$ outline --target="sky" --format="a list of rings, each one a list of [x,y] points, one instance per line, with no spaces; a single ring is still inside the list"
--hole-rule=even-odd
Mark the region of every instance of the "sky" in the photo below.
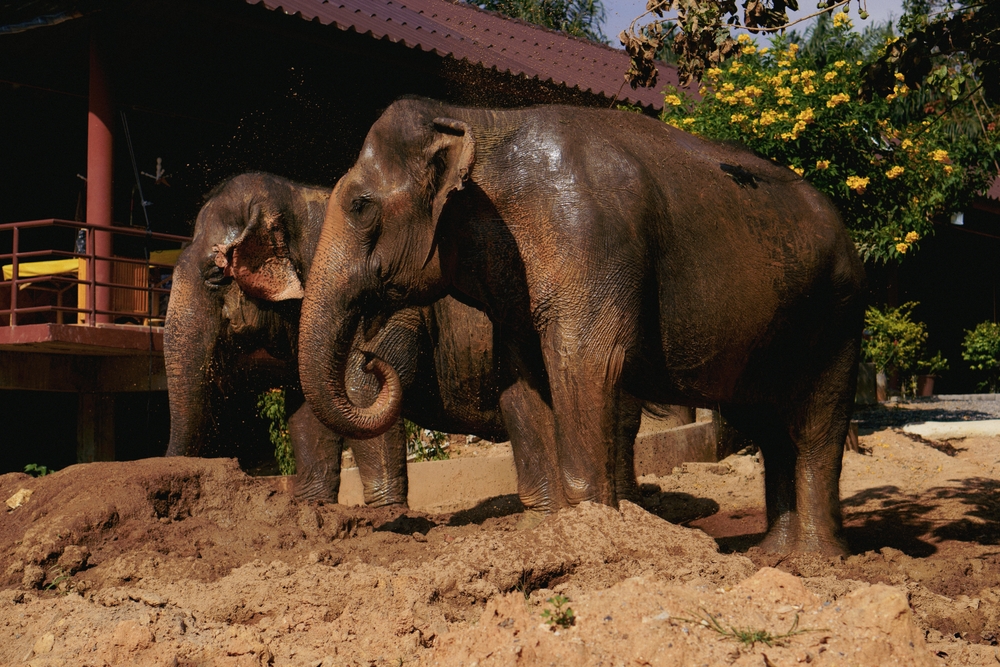
[[[621,48],[618,38],[618,34],[627,27],[633,19],[645,11],[646,0],[602,0],[606,11],[606,19],[603,25],[603,31],[614,47]],[[883,21],[891,18],[895,21],[902,14],[902,0],[867,0],[867,10],[870,16],[866,22],[859,21],[857,13],[857,3],[852,1],[851,15],[856,26],[869,22]],[[812,0],[799,0],[800,12],[789,12],[790,18],[807,15],[816,12],[816,2]],[[800,29],[806,25],[801,24],[795,28]]]

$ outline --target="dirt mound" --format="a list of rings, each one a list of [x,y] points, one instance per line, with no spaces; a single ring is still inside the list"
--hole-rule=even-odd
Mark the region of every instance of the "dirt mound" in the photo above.
[[[530,530],[520,530],[517,500],[502,497],[463,512],[444,515],[299,503],[267,481],[246,476],[231,459],[166,459],[78,465],[39,479],[19,474],[0,475],[0,501],[10,499],[0,529],[0,665],[394,665],[805,664],[992,664],[1000,612],[1000,576],[996,505],[988,493],[1000,479],[994,463],[997,441],[954,443],[955,457],[889,430],[861,438],[870,454],[845,457],[843,493],[850,543],[874,545],[875,549],[843,560],[805,556],[777,558],[746,547],[763,528],[758,459],[739,455],[719,464],[685,465],[669,477],[642,479],[647,509],[623,502],[620,511],[588,503],[549,517]],[[663,516],[712,530],[720,543],[700,530],[667,522]],[[882,511],[898,530],[877,519]]]

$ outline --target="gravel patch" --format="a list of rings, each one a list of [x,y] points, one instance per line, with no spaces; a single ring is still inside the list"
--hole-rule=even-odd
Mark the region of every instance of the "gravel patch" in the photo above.
[[[859,423],[859,429],[873,431],[889,428],[898,428],[908,424],[931,421],[939,422],[974,421],[1000,419],[1000,394],[964,394],[962,395],[945,395],[904,400],[900,399],[885,403],[869,406],[856,406],[853,419]]]

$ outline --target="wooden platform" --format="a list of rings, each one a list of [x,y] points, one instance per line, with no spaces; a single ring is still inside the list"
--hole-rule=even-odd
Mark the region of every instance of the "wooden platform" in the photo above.
[[[150,351],[162,357],[163,343],[163,328],[156,326],[151,327],[132,325],[104,325],[92,326],[65,324],[31,324],[14,327],[0,326],[0,351],[27,352],[97,356],[121,356],[148,355]]]

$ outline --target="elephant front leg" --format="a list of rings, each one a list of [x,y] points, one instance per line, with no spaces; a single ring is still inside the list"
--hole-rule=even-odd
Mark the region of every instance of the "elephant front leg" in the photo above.
[[[372,439],[350,442],[363,485],[365,504],[376,507],[394,505],[407,506],[408,484],[406,454],[406,436],[402,420],[398,420],[396,424],[381,436]]]
[[[619,484],[625,494],[636,498],[632,452],[641,408],[638,403],[623,393],[620,383],[626,352],[622,345],[614,345],[606,352],[595,349],[584,349],[576,343],[581,337],[552,336],[550,345],[544,347],[556,427],[556,447],[563,488],[567,500],[572,506],[587,500],[617,507]]]
[[[518,379],[500,395],[500,406],[505,426],[511,441],[517,477],[518,495],[528,514],[522,522],[522,527],[529,527],[545,515],[568,505],[562,490],[556,447],[554,417],[551,409],[528,380]]]
[[[289,433],[295,454],[296,472],[294,483],[295,498],[337,503],[339,495],[343,438],[326,428],[317,418],[308,402],[304,402],[289,420]]]

